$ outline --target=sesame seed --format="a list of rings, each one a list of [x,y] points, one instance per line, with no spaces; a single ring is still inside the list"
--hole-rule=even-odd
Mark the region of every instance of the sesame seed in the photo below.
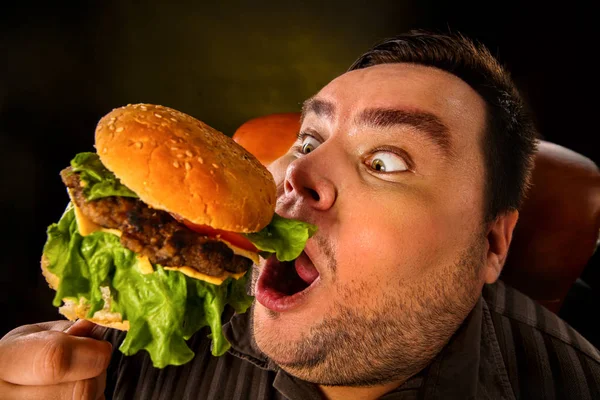
[[[180,165],[178,161],[174,161],[173,164],[173,165],[175,168],[179,168]]]
[[[188,169],[188,172],[191,168],[191,164],[189,162],[185,162],[185,167],[187,171]]]
[[[111,131],[115,129],[115,126],[113,125],[109,125],[109,128]]]
[[[138,149],[141,149],[143,147],[143,143],[141,142],[136,142],[135,145]]]
[[[183,158],[184,156],[184,155],[180,153],[175,156],[178,158]]]
[[[231,179],[236,180],[237,180],[237,178],[235,174],[234,174],[230,171],[226,169],[224,170],[227,175],[231,177]]]
[[[143,105],[141,105],[140,108],[141,110],[146,111],[147,111],[147,107]]]
[[[198,157],[197,159],[201,165],[202,164],[203,164],[204,161],[203,160],[201,157]]]
[[[192,157],[193,155],[193,154],[190,150],[186,150],[185,154],[189,157]]]
[[[171,147],[172,152],[173,151],[176,151],[180,149],[177,147]]]
[[[154,113],[155,117],[160,118],[162,118],[162,115],[158,113]]]
[[[210,174],[213,175],[214,175],[214,171],[212,170],[210,170]]]
[[[120,127],[116,129],[117,134],[118,133],[123,131],[125,129],[122,127]]]
[[[174,122],[177,122],[177,119],[172,117],[169,119]]]
[[[218,169],[219,167],[217,164],[213,163],[212,165],[213,167]]]
[[[111,123],[115,121],[116,121],[116,117],[112,117],[112,119],[111,117],[109,121],[111,122]]]

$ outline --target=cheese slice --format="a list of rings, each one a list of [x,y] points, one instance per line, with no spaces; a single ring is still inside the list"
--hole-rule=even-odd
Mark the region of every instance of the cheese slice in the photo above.
[[[120,237],[122,234],[121,230],[104,228],[90,220],[81,210],[76,204],[70,191],[68,191],[74,208],[75,216],[79,231],[82,236],[86,236],[97,231],[114,234]],[[173,267],[164,267],[164,269],[177,271],[182,273],[191,278],[202,280],[212,284],[219,285],[223,283],[227,278],[232,277],[239,280],[245,273],[232,273],[226,272],[220,276],[212,276],[204,274],[189,266],[175,266]],[[155,271],[147,256],[136,255],[137,261],[137,266],[142,274],[149,274]],[[258,263],[258,254],[236,247],[227,242],[221,241],[225,244],[236,254],[250,258],[253,262]]]
[[[70,190],[67,190],[72,203],[79,232],[83,236],[87,236],[97,231],[114,234],[121,237],[122,233],[120,230],[114,229],[105,228],[95,223],[86,216],[83,213],[74,200],[72,194]]]
[[[154,272],[154,269],[148,258],[148,257],[140,255],[136,255],[137,261],[137,265],[139,269],[142,274],[150,274]]]
[[[232,273],[226,272],[220,276],[212,276],[204,274],[193,268],[188,266],[175,266],[171,267],[167,266],[163,269],[177,271],[191,278],[198,279],[212,284],[219,285],[223,283],[227,278],[232,277],[239,280],[246,272],[238,273]],[[154,269],[147,256],[138,255],[137,258],[138,264],[137,264],[142,274],[154,273]]]
[[[226,241],[218,239],[226,245],[237,255],[243,256],[252,260],[254,264],[258,264],[259,262],[259,257],[258,253],[252,252],[238,247]]]
[[[186,266],[179,267],[164,267],[165,270],[171,270],[180,272],[189,277],[207,282],[215,285],[219,285],[223,283],[227,278],[232,277],[236,279],[236,280],[244,276],[245,272],[237,273],[232,273],[226,272],[220,276],[212,276],[204,274],[193,268]]]

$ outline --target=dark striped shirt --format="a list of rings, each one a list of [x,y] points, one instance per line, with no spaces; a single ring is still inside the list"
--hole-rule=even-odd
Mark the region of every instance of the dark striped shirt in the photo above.
[[[401,399],[600,399],[600,352],[557,316],[514,289],[499,282],[485,287],[479,301],[459,329],[428,367],[382,398],[386,400]],[[296,399],[308,400],[322,398],[317,387],[287,374],[251,346],[248,314],[233,316],[225,326],[225,332],[233,346],[228,353],[218,358],[211,356],[207,330],[201,330],[187,342],[197,355],[192,361],[182,366],[154,369],[145,351],[127,358],[115,350],[108,373],[106,394],[109,399],[144,399],[161,400],[184,399]],[[122,332],[110,331],[106,338],[117,348],[124,336]]]

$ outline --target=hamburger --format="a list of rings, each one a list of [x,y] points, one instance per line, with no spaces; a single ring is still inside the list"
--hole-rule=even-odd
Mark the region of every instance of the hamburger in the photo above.
[[[191,116],[167,107],[149,104],[136,104],[114,109],[98,121],[95,133],[95,152],[78,153],[60,174],[70,200],[60,220],[49,226],[42,256],[42,272],[50,287],[56,291],[53,303],[70,320],[84,318],[101,325],[128,331],[119,349],[128,356],[143,350],[148,352],[156,368],[184,364],[194,357],[185,340],[207,325],[212,339],[212,355],[220,356],[230,347],[221,330],[221,317],[227,305],[242,314],[251,305],[252,299],[246,292],[249,270],[260,258],[275,254],[281,262],[297,258],[316,228],[304,222],[282,218],[275,213],[276,189],[272,176],[258,160],[227,136]]]

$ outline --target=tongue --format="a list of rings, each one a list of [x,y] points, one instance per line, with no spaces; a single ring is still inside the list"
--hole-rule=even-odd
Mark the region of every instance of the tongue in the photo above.
[[[310,260],[306,257],[301,256],[294,262],[296,271],[299,276],[306,284],[310,285],[319,275],[319,273]]]

